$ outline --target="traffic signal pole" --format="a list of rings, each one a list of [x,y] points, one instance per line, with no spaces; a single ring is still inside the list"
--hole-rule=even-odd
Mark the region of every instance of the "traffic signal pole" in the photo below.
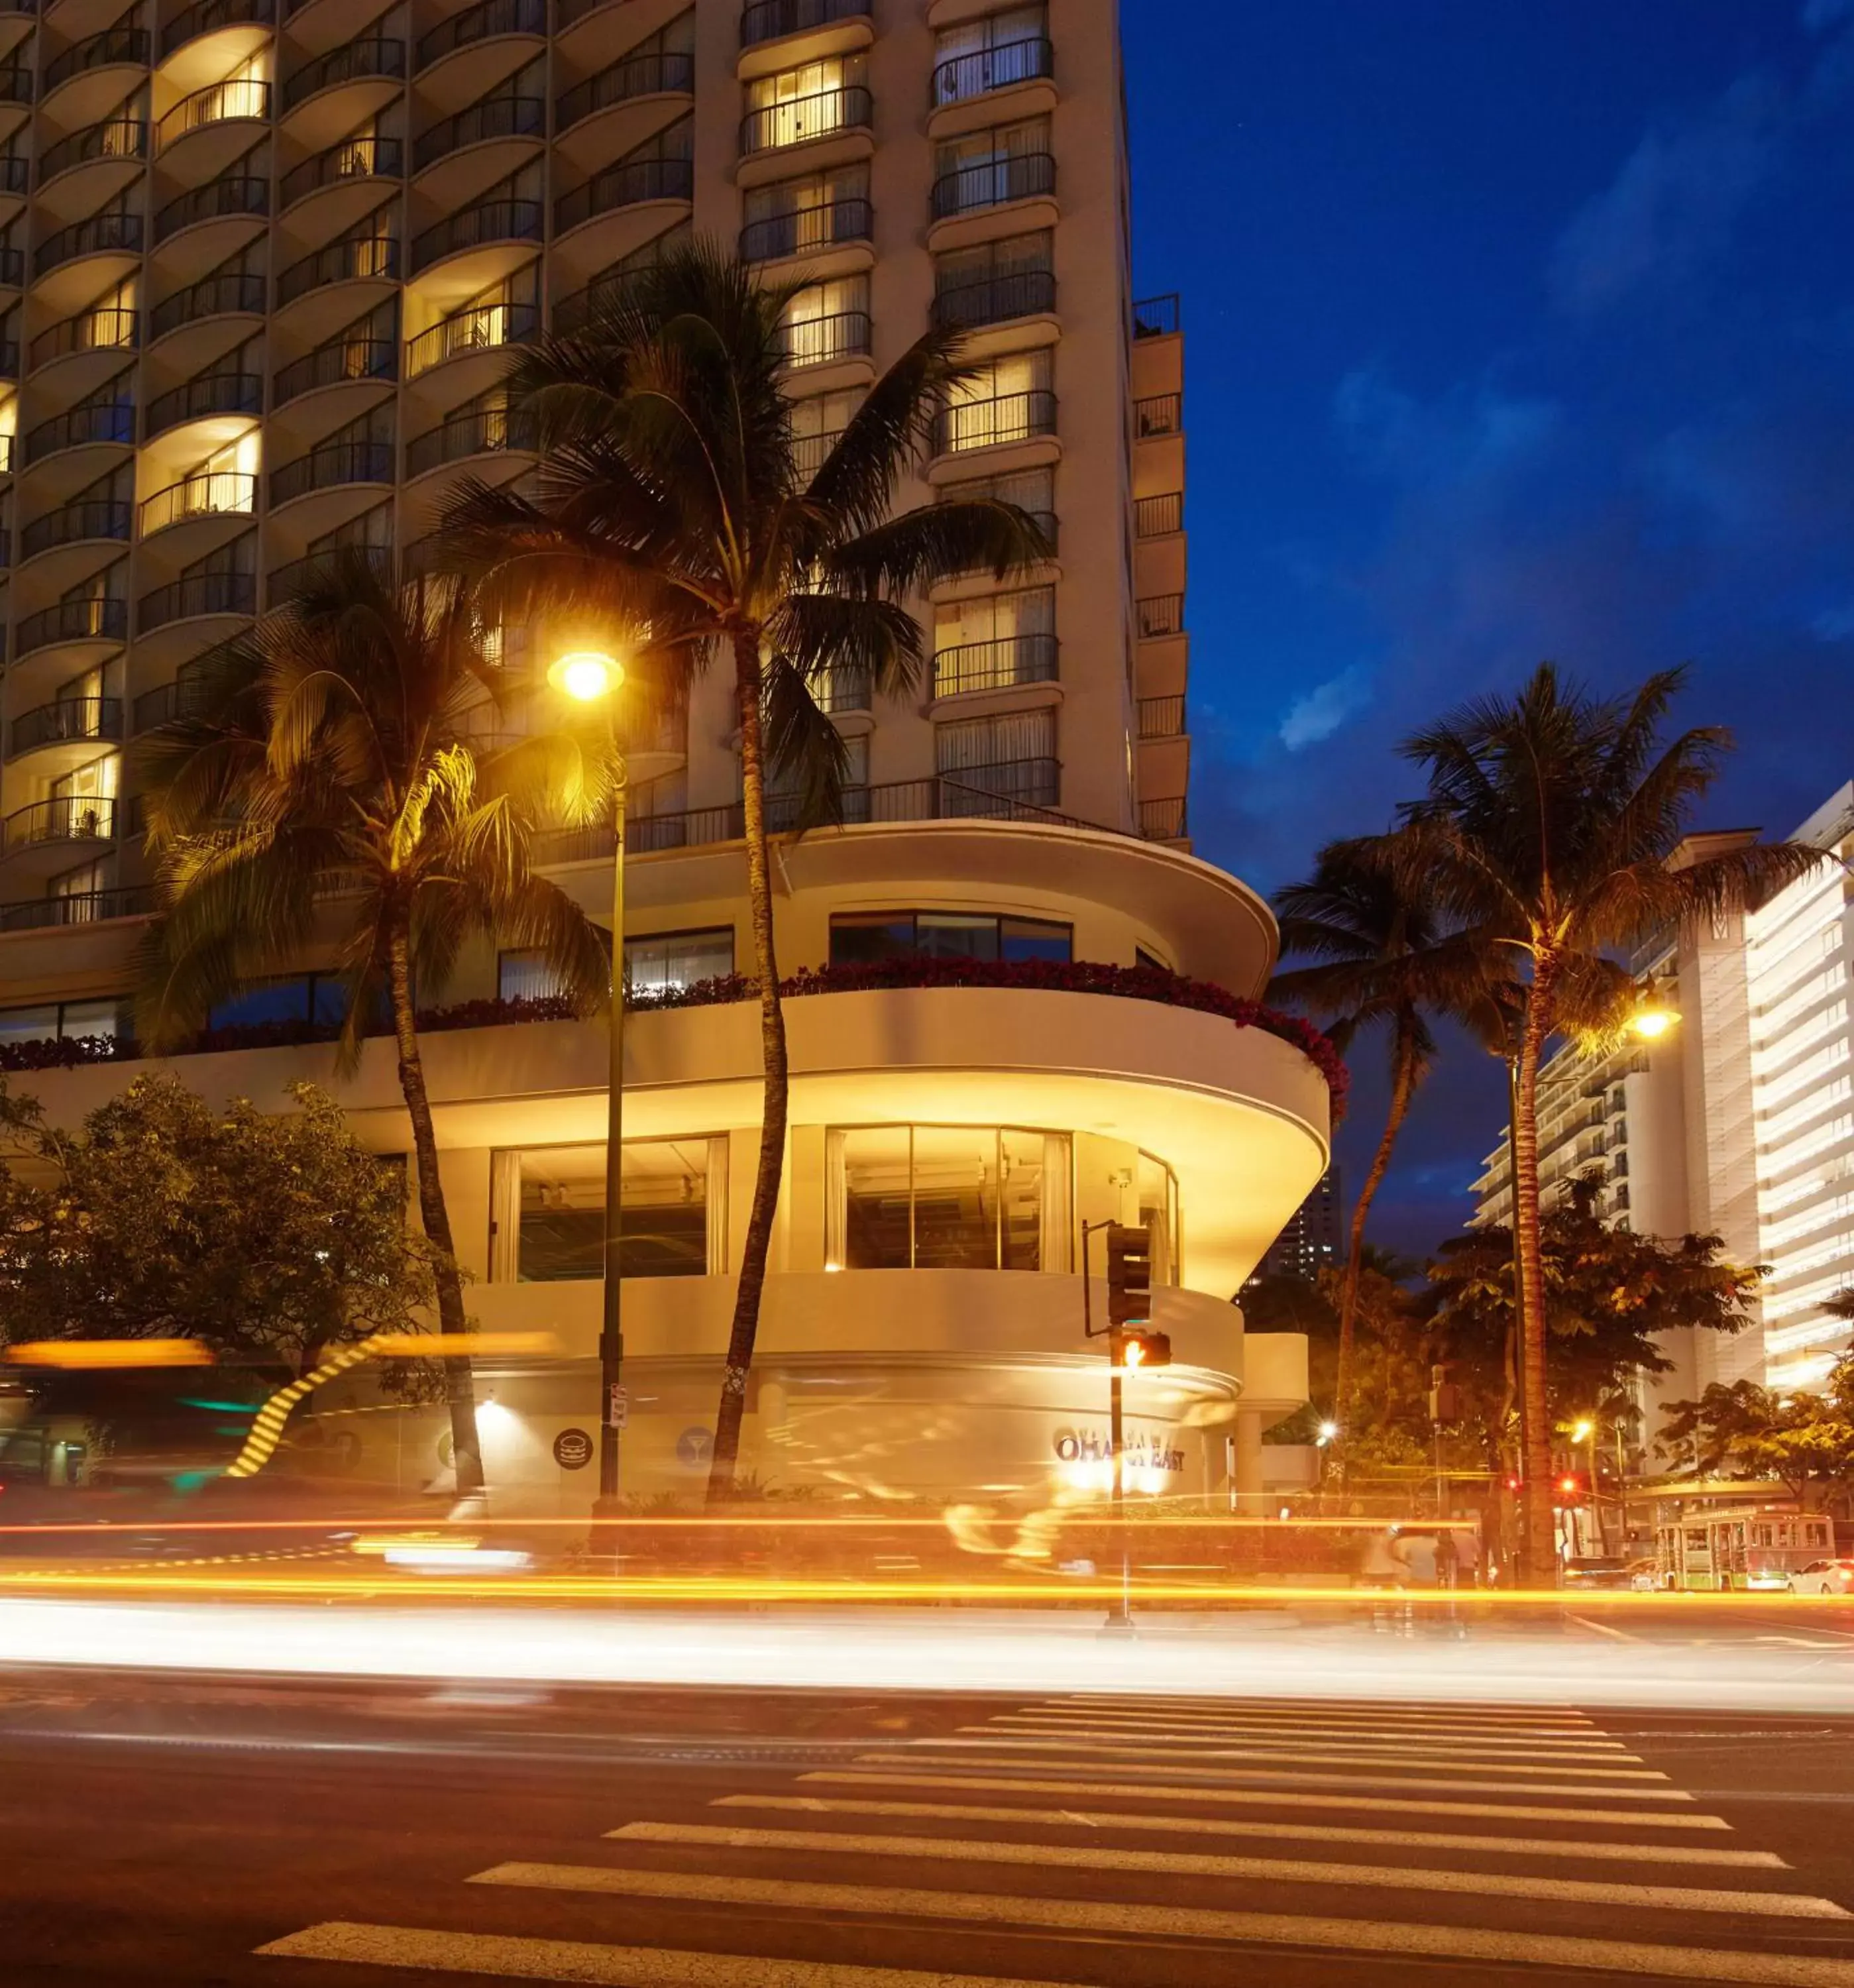
[[[1151,1330],[1150,1239],[1144,1229],[1111,1221],[1081,1224],[1085,1337],[1106,1337],[1110,1371],[1109,1410],[1113,1510],[1121,1557],[1121,1592],[1117,1608],[1109,1611],[1103,1633],[1131,1634],[1133,1628],[1130,1610],[1130,1557],[1125,1522],[1124,1372],[1130,1366],[1167,1364],[1170,1360],[1170,1342],[1166,1335]],[[1108,1263],[1108,1323],[1098,1333],[1092,1321],[1090,1242],[1094,1232],[1106,1232]]]

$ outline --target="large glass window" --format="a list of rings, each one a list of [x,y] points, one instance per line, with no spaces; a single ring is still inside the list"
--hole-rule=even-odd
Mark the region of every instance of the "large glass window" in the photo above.
[[[981,912],[901,910],[832,915],[830,931],[831,964],[852,965],[897,957],[968,958],[988,961],[1069,961],[1072,958],[1072,927],[1066,922]]]
[[[113,1039],[122,1030],[122,1005],[113,1000],[42,1004],[32,1006],[0,1009],[0,1047],[36,1041],[87,1038]]]
[[[1168,1165],[1143,1151],[1138,1154],[1136,1182],[1140,1202],[1139,1222],[1147,1231],[1151,1248],[1151,1280],[1154,1286],[1177,1285],[1180,1270],[1179,1205],[1176,1175]]]
[[[1047,8],[1041,4],[1015,7],[938,31],[935,45],[934,101],[940,104],[958,101],[1049,73]]]
[[[499,1152],[495,1157],[492,1276],[496,1281],[545,1282],[596,1280],[603,1276],[606,1148],[600,1144]],[[626,1142],[623,1149],[623,1202],[620,1240],[621,1274],[626,1278],[707,1275],[724,1257],[720,1219],[724,1198],[725,1141],[697,1138]]]
[[[951,453],[1014,442],[1053,432],[1056,421],[1052,352],[1045,347],[1005,355],[973,367],[952,390],[940,422],[940,447]]]
[[[625,947],[626,985],[633,996],[657,996],[679,991],[701,981],[730,975],[734,971],[734,929],[730,926],[627,938]],[[502,952],[498,958],[498,992],[501,1000],[554,998],[563,991],[540,952],[532,949]]]
[[[1066,1134],[1015,1128],[890,1126],[832,1130],[827,1138],[827,1253],[829,1263],[842,1269],[1021,1270],[1066,1272],[1071,1263],[1070,1142]]]
[[[209,1028],[299,1022],[339,1027],[347,1013],[347,989],[342,976],[328,973],[312,973],[256,980],[210,1010]]]

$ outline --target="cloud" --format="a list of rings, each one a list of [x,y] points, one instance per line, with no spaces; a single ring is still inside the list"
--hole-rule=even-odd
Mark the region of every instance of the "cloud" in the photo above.
[[[1355,369],[1342,380],[1334,398],[1335,419],[1341,434],[1367,467],[1390,482],[1408,486],[1476,482],[1503,475],[1515,463],[1535,455],[1551,437],[1559,411],[1549,400],[1512,396],[1486,380],[1456,387],[1434,402],[1423,404],[1392,384],[1377,367]]]
[[[1854,641],[1854,604],[1839,608],[1824,610],[1815,617],[1811,624],[1812,631],[1819,641],[1825,643]]]
[[[1279,726],[1279,739],[1288,752],[1295,753],[1331,737],[1348,718],[1371,701],[1369,674],[1363,666],[1354,664],[1297,699],[1289,708]]]
[[[1806,31],[1815,34],[1826,33],[1842,20],[1854,19],[1854,0],[1807,0],[1802,13],[1802,25]]]

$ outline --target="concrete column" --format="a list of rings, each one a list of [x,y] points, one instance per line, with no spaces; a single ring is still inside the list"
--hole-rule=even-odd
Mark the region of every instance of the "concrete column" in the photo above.
[[[1262,1439],[1264,1418],[1260,1411],[1241,1410],[1236,1416],[1234,1449],[1234,1484],[1237,1512],[1245,1516],[1261,1516],[1265,1510],[1262,1479]]]

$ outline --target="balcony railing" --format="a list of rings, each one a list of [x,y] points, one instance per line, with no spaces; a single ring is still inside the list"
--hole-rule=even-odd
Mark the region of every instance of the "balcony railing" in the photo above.
[[[325,87],[346,82],[374,79],[404,79],[406,69],[406,50],[404,41],[385,37],[369,37],[344,42],[295,72],[284,83],[282,107],[287,113]]]
[[[681,159],[646,159],[622,161],[602,171],[581,186],[560,197],[555,203],[555,230],[558,235],[597,215],[649,201],[692,201],[694,186],[693,161]]]
[[[870,240],[873,228],[873,205],[866,198],[840,199],[749,222],[739,237],[739,257],[744,262],[759,262],[808,254],[835,245]]]
[[[1136,614],[1140,639],[1147,640],[1175,636],[1183,633],[1184,596],[1181,593],[1140,599],[1136,604]]]
[[[1136,710],[1138,737],[1143,741],[1183,737],[1187,732],[1184,695],[1178,695],[1138,699]]]
[[[745,49],[768,41],[843,21],[865,17],[871,12],[871,0],[753,0],[742,10],[739,44]]]
[[[540,241],[543,234],[544,212],[542,203],[533,199],[503,198],[481,202],[421,232],[412,242],[411,267],[414,274],[443,257],[490,243],[515,240]]]
[[[1175,393],[1144,397],[1134,402],[1135,431],[1139,439],[1147,439],[1175,435],[1182,432],[1182,394]]]
[[[1039,313],[1054,312],[1057,289],[1052,270],[1028,269],[946,286],[937,291],[932,304],[933,322],[938,327],[984,326]]]
[[[1146,840],[1164,841],[1182,840],[1188,834],[1187,800],[1184,796],[1141,800],[1139,804],[1140,834]]]
[[[136,616],[137,634],[144,636],[157,628],[183,618],[214,614],[254,616],[256,610],[256,582],[253,574],[227,572],[187,575],[144,595],[138,604]],[[143,717],[143,698],[136,700],[136,722],[138,730],[149,722]]]
[[[836,664],[810,681],[809,687],[814,701],[819,710],[831,715],[869,711],[873,705],[873,678],[869,668]]]
[[[189,519],[212,514],[252,512],[255,508],[256,477],[248,472],[204,470],[189,475],[152,495],[140,506],[140,529],[143,536]]]
[[[31,179],[31,161],[24,153],[7,153],[0,155],[0,193],[22,196],[29,191]]]
[[[164,29],[160,38],[160,52],[162,60],[196,36],[227,26],[249,22],[270,24],[274,21],[274,0],[196,0]]]
[[[1055,184],[1055,161],[1051,154],[1036,152],[1000,157],[957,169],[938,177],[932,188],[930,208],[934,219],[943,219],[1032,198],[1052,195]]]
[[[0,68],[0,103],[29,106],[34,102],[34,76],[29,66],[15,63]]]
[[[84,499],[67,504],[26,524],[21,535],[21,557],[27,560],[60,546],[91,540],[127,540],[130,535],[133,507],[128,501],[104,499]]]
[[[414,171],[420,171],[453,152],[488,140],[519,136],[545,137],[547,104],[544,97],[526,96],[494,96],[470,106],[420,134],[414,142]]]
[[[495,37],[513,35],[543,36],[546,31],[546,0],[481,0],[438,24],[420,38],[415,50],[415,66],[419,71],[459,47]]]
[[[38,178],[42,187],[69,168],[80,164],[102,159],[134,161],[147,157],[149,127],[145,118],[116,115],[73,134],[46,150],[39,161]]]
[[[43,87],[48,94],[69,79],[91,69],[110,64],[130,64],[147,67],[150,63],[150,36],[146,29],[117,26],[89,37],[64,51],[45,66]]]
[[[15,629],[15,653],[18,658],[56,643],[89,640],[120,643],[127,641],[128,619],[127,600],[106,597],[62,600],[23,619]]]
[[[474,306],[447,318],[407,342],[405,370],[408,379],[451,357],[467,351],[492,349],[520,343],[533,336],[539,326],[538,307],[528,303],[498,303]]]
[[[116,820],[114,801],[106,797],[71,797],[43,800],[19,810],[0,821],[0,854],[10,854],[24,849],[49,844],[106,841],[113,838]]]
[[[0,904],[0,933],[76,926],[114,918],[152,915],[157,907],[155,891],[152,885],[135,885],[88,892],[63,894]]]
[[[793,458],[795,473],[808,480],[817,475],[843,433],[843,428],[824,433],[795,437],[793,442]]]
[[[269,181],[255,176],[237,175],[216,179],[185,192],[161,208],[154,217],[154,236],[159,245],[183,228],[203,221],[237,216],[265,216],[269,213]]]
[[[747,113],[740,127],[740,150],[742,156],[794,146],[840,132],[868,128],[873,123],[873,96],[866,85],[849,85],[771,104]]]
[[[292,264],[278,276],[276,289],[277,306],[279,309],[302,296],[333,282],[353,280],[397,281],[400,273],[400,243],[390,234],[341,238]]]
[[[935,448],[944,454],[1019,441],[1056,432],[1057,398],[1052,389],[1039,389],[957,401],[944,407],[935,421]]]
[[[1135,537],[1143,539],[1176,533],[1183,530],[1184,492],[1175,492],[1134,499]]]
[[[1175,292],[1136,301],[1133,307],[1133,333],[1136,340],[1177,334],[1180,330],[1180,297]]]
[[[1059,642],[1054,634],[1037,632],[999,637],[938,651],[933,658],[932,695],[937,698],[973,691],[991,691],[1056,681],[1058,674]]]
[[[215,123],[238,120],[267,120],[270,113],[270,84],[253,78],[233,78],[205,86],[186,96],[160,120],[156,130],[157,150],[164,150],[187,134]]]
[[[532,450],[537,443],[533,420],[519,410],[480,408],[453,414],[436,427],[412,439],[407,449],[407,472],[409,476],[422,475],[434,468],[479,454],[512,450]]]
[[[363,440],[326,445],[279,468],[271,478],[270,502],[273,509],[313,491],[358,484],[389,484],[393,481],[394,450],[391,441],[382,440]]]
[[[321,187],[357,178],[398,178],[403,171],[403,146],[397,138],[366,136],[350,138],[330,147],[292,169],[280,182],[280,202],[285,207]]]
[[[397,370],[397,340],[366,336],[336,339],[282,369],[274,381],[273,407],[279,407],[313,389],[343,382],[395,379]]]
[[[49,270],[83,255],[101,252],[141,253],[144,236],[142,217],[137,213],[108,210],[57,231],[35,248],[33,262],[35,276],[43,276]]]
[[[556,102],[556,136],[599,110],[648,95],[692,93],[694,87],[694,56],[682,52],[664,51],[639,56],[619,62],[565,92]]]
[[[262,315],[265,304],[265,282],[262,275],[253,272],[226,272],[210,276],[160,303],[150,315],[150,336],[160,338],[185,323],[216,315],[231,314]]]
[[[267,581],[267,601],[272,610],[295,597],[300,590],[313,580],[336,571],[342,560],[361,558],[383,576],[390,577],[395,564],[392,548],[377,546],[350,546],[315,551],[272,570]]]
[[[79,405],[35,426],[25,434],[23,460],[29,465],[66,448],[98,443],[133,445],[135,438],[133,403],[119,401]]]
[[[853,310],[800,320],[789,320],[781,323],[780,336],[785,363],[795,368],[819,365],[871,353],[873,332],[870,315],[866,311]]]
[[[259,414],[263,409],[263,381],[261,375],[229,370],[201,375],[157,397],[148,407],[144,435],[149,438],[184,421],[221,414]]]
[[[49,327],[31,342],[30,361],[35,368],[59,357],[94,350],[133,350],[138,343],[140,316],[137,311],[115,305],[97,306]]]
[[[936,66],[931,77],[930,106],[936,107],[965,100],[1053,74],[1053,47],[1048,37],[1035,36],[1006,42],[948,59]]]
[[[9,756],[16,756],[52,744],[120,740],[123,735],[123,704],[119,698],[61,698],[23,713],[10,727]]]

